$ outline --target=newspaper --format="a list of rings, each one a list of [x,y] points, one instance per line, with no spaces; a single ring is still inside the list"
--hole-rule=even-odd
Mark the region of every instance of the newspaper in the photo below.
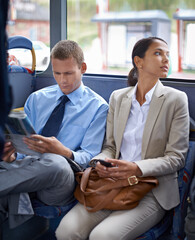
[[[7,123],[5,125],[5,133],[6,141],[11,141],[17,152],[20,153],[28,155],[33,155],[40,156],[40,153],[32,150],[28,148],[28,146],[23,142],[23,138],[26,137],[30,137],[31,134],[36,134],[35,130],[34,130],[32,125],[30,121],[24,111],[19,109],[20,110],[14,109],[16,110],[12,110],[8,117]]]

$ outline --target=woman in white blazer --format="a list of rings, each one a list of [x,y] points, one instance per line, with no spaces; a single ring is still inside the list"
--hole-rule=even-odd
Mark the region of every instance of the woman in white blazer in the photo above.
[[[186,94],[172,88],[163,86],[159,79],[167,76],[169,69],[169,52],[167,44],[164,40],[154,37],[150,37],[138,41],[135,45],[132,54],[133,69],[129,73],[128,80],[130,87],[114,91],[110,97],[109,110],[107,121],[106,137],[101,153],[94,158],[99,159],[104,159],[114,166],[110,168],[97,163],[96,168],[100,177],[112,177],[123,179],[133,175],[145,177],[148,176],[154,176],[158,178],[159,182],[159,186],[155,188],[142,199],[137,207],[131,210],[116,211],[106,210],[102,210],[94,213],[90,213],[85,210],[84,206],[79,203],[64,217],[56,231],[57,240],[74,239],[106,240],[110,239],[114,240],[125,239],[132,240],[147,231],[161,220],[167,210],[169,210],[179,204],[179,193],[177,177],[177,171],[183,167],[185,162],[185,158],[188,148],[189,126],[188,102]]]

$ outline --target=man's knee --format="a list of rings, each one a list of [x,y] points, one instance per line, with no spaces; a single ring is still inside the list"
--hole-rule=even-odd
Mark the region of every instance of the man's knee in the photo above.
[[[61,186],[70,182],[70,183],[74,182],[74,174],[70,166],[65,158],[59,155],[55,154],[43,154],[42,158],[36,163],[36,174],[35,178],[36,182],[40,183],[44,183],[45,186],[50,187],[54,187]]]
[[[56,154],[46,153],[44,155],[43,153],[41,160],[40,160],[46,167],[46,171],[47,171],[58,174],[63,174],[67,172],[68,173],[72,171],[72,170],[69,164],[66,159],[62,156]]]
[[[40,200],[49,205],[63,205],[72,201],[73,199],[73,194],[75,186],[75,181],[74,174],[66,159],[61,156],[57,155],[53,155],[52,158],[53,159],[49,158],[44,159],[44,161],[49,162],[48,169],[45,170],[46,174],[38,177],[36,180],[39,182],[39,177],[41,180],[41,177],[44,183],[45,181],[45,187],[41,190],[37,191],[37,196]]]

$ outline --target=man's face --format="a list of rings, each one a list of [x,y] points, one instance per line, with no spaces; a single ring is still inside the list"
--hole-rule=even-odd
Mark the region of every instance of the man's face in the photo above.
[[[80,68],[79,67],[75,59],[71,57],[67,59],[61,60],[54,58],[51,59],[52,68],[54,77],[62,92],[67,95],[72,92],[76,90],[81,84],[82,78],[82,74],[85,73],[86,69],[86,64],[84,63],[83,62]]]

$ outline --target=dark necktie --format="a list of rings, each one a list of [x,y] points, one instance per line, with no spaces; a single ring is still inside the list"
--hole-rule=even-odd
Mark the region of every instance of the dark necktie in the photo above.
[[[56,137],[58,135],[59,131],[62,121],[64,114],[65,107],[65,103],[69,101],[69,98],[65,95],[64,94],[61,98],[60,97],[61,101],[55,108],[52,112],[44,127],[43,126],[42,135],[48,137],[54,136]]]

